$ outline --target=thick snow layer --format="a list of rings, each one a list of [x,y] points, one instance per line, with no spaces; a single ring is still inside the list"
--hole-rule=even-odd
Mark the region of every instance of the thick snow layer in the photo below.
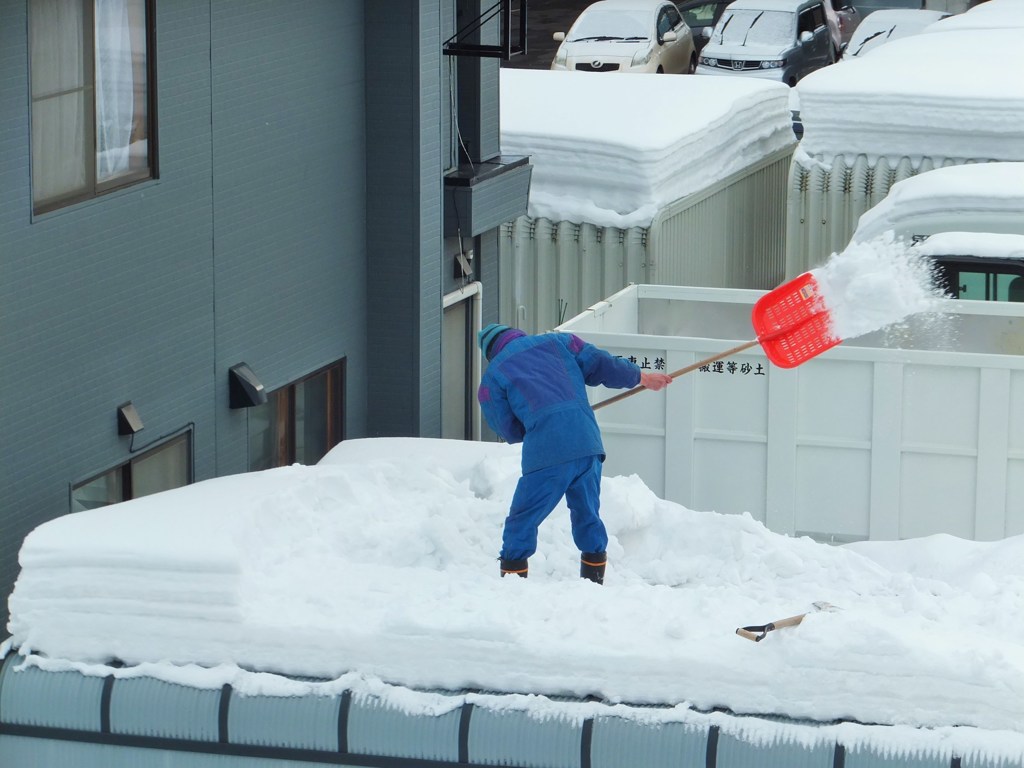
[[[528,212],[530,216],[624,228],[649,225],[661,208],[744,170],[793,143],[787,85],[745,78],[707,78],[681,75],[576,73],[544,70],[501,69],[501,151],[508,155],[530,155],[533,168]]]
[[[963,160],[1024,160],[1024,61],[1024,46],[1020,45],[1019,29],[992,29],[915,35],[892,41],[867,56],[820,69],[804,78],[796,87],[804,130],[800,154],[826,160],[839,155],[854,156],[865,153],[872,162],[879,156]]]
[[[1014,259],[1024,261],[1024,234],[1005,234],[949,231],[930,235],[928,239],[916,245],[915,250],[926,256],[937,256],[960,255],[981,258]]]
[[[144,674],[211,688],[228,678],[243,689],[281,693],[303,686],[270,673],[337,679],[328,692],[355,679],[399,686],[528,694],[516,706],[550,707],[544,696],[599,697],[607,702],[660,704],[677,713],[725,707],[734,712],[948,729],[968,725],[998,731],[985,744],[1024,756],[1024,611],[1024,536],[980,544],[943,535],[917,540],[835,547],[772,533],[751,518],[696,511],[656,498],[636,476],[604,478],[602,513],[611,535],[606,585],[581,581],[564,506],[544,523],[528,579],[499,578],[496,558],[503,520],[519,474],[519,450],[507,445],[421,439],[368,439],[343,442],[319,465],[228,477],[45,523],[28,536],[21,551],[21,572],[10,600],[12,643],[41,666],[94,672],[113,658],[128,664],[119,675]],[[800,626],[778,630],[756,644],[735,634],[736,628],[811,611]],[[834,610],[813,610],[815,600],[833,604]]]
[[[1024,27],[1024,4],[1019,0],[987,0],[964,13],[951,16],[932,25],[924,31],[929,33],[957,31],[972,29],[1004,29]]]
[[[892,229],[898,236],[909,237],[913,234],[929,234],[940,231],[982,231],[1024,234],[1024,162],[998,162],[993,163],[968,164],[934,169],[897,182],[883,199],[861,216],[852,238],[853,242],[866,242]]]

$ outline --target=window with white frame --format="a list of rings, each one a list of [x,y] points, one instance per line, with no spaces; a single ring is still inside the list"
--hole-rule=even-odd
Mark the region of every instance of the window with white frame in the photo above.
[[[154,0],[29,0],[29,16],[33,211],[41,214],[155,176],[155,130],[153,104]]]

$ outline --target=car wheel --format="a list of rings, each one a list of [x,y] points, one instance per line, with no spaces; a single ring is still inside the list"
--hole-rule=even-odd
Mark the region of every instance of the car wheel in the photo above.
[[[794,87],[797,83],[797,78],[792,76],[788,79],[787,83],[790,87]]]
[[[687,73],[692,75],[695,74],[697,66],[697,57],[695,52],[691,56]]]
[[[663,67],[659,66],[658,67],[656,71],[657,74],[664,74],[664,70]]]

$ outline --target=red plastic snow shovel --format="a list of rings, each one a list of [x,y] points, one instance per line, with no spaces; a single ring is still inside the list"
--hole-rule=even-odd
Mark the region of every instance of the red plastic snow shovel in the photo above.
[[[829,311],[819,293],[817,282],[812,272],[807,272],[777,287],[760,298],[753,307],[751,319],[757,338],[682,368],[670,374],[672,379],[724,358],[734,355],[760,343],[768,360],[780,368],[792,368],[842,342],[831,334]],[[594,410],[622,400],[646,389],[641,385],[595,404]]]

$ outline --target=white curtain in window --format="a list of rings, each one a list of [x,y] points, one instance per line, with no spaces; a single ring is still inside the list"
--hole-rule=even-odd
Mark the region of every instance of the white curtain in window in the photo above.
[[[42,201],[80,190],[86,185],[85,161],[85,87],[82,3],[68,0],[33,0],[30,10],[30,37],[31,57],[33,196],[36,201]]]
[[[134,88],[132,51],[128,7],[129,0],[95,0],[95,69],[96,91],[96,166],[97,180],[101,182],[129,170],[131,133],[134,114]]]

